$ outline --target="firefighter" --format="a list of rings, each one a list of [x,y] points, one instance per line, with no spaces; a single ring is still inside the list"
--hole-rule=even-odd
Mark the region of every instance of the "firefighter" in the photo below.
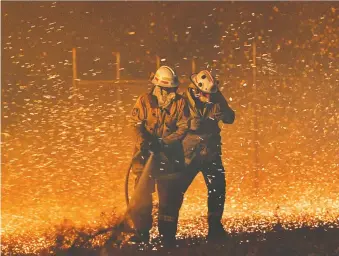
[[[191,83],[183,95],[187,102],[189,107],[190,116],[189,121],[190,129],[183,141],[183,145],[185,153],[186,173],[183,182],[183,193],[185,193],[197,174],[202,171],[208,192],[208,223],[209,227],[208,234],[208,239],[213,239],[227,235],[221,223],[224,207],[226,190],[225,173],[221,156],[221,140],[219,122],[230,124],[234,123],[235,114],[218,88],[218,81],[213,77],[209,71],[204,70],[196,74],[191,75]]]
[[[182,140],[188,130],[188,118],[189,114],[187,104],[181,95],[177,94],[177,89],[179,84],[177,75],[169,66],[161,66],[150,80],[155,85],[150,93],[143,94],[137,100],[132,112],[132,120],[136,136],[136,147],[135,152],[139,152],[138,157],[134,158],[132,169],[136,176],[136,187],[141,176],[146,163],[151,153],[155,155],[163,154],[167,160],[160,161],[158,170],[152,170],[152,174],[155,178],[151,189],[142,193],[143,202],[142,207],[131,215],[137,234],[130,239],[132,242],[142,242],[147,243],[149,240],[149,232],[152,226],[152,194],[154,191],[154,186],[156,183],[159,200],[158,225],[160,237],[162,242],[167,245],[174,244],[177,227],[177,223],[180,206],[180,191],[175,188],[177,181],[177,176],[171,176],[171,174],[181,172],[185,167]],[[157,171],[170,174],[170,175],[157,178]]]

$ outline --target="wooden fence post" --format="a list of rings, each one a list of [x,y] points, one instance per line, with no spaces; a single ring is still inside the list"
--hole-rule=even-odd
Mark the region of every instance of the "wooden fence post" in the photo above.
[[[115,69],[116,73],[115,71],[116,75],[116,80],[120,80],[120,52],[112,52],[112,55],[114,55],[116,59],[116,71]]]
[[[120,52],[117,52],[116,55],[116,79],[119,80],[120,80]]]
[[[156,69],[157,71],[160,67],[160,58],[157,54],[156,56]]]
[[[196,65],[194,57],[192,60],[192,73],[195,73],[196,71]]]
[[[254,169],[255,175],[254,184],[256,192],[256,195],[258,195],[259,189],[259,155],[258,128],[257,105],[258,101],[257,96],[257,83],[256,79],[257,75],[256,50],[256,34],[252,45],[252,76],[253,74],[252,80],[253,78],[252,83],[254,92],[253,105],[254,114],[253,125],[253,133],[254,155]]]
[[[77,69],[76,52],[76,48],[73,48],[72,51],[72,61],[73,75],[72,86],[73,84],[72,93],[74,94],[77,88],[76,84],[77,82]]]

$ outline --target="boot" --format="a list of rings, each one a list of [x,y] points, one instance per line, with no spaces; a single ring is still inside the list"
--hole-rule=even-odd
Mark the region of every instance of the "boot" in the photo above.
[[[168,237],[164,236],[166,237],[161,237],[161,244],[162,244],[164,248],[174,248],[176,245],[176,238],[171,236],[172,237]]]
[[[136,234],[130,237],[129,242],[138,243],[145,243],[145,244],[149,243],[149,237],[150,239],[149,232],[150,231],[145,231],[143,232],[137,231]]]
[[[228,233],[227,233],[223,227],[223,225],[219,222],[217,223],[209,224],[209,229],[208,231],[207,240],[211,241],[222,240],[228,239],[229,237]]]
[[[159,220],[159,222],[158,227],[160,236],[159,237],[161,244],[166,248],[170,248],[175,247],[176,243],[176,239],[175,237],[177,229],[177,222],[170,222]]]

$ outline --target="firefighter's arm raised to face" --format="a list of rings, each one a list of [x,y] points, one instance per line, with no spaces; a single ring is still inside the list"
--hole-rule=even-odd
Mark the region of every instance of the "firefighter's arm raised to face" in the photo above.
[[[177,120],[176,125],[177,129],[174,132],[163,138],[163,142],[168,145],[170,145],[175,142],[182,140],[185,136],[189,129],[188,121],[189,115],[189,111],[187,103],[181,95],[177,95],[178,99],[176,103],[177,105],[177,110],[176,108],[177,116]]]
[[[217,120],[217,121],[221,121],[224,123],[231,124],[234,122],[235,118],[235,113],[229,106],[226,100],[220,91],[218,90],[216,94],[214,96],[214,100],[213,100],[216,105],[216,109],[214,115]]]

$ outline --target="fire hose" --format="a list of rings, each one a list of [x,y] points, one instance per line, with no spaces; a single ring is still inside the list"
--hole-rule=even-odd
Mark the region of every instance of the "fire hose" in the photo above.
[[[125,212],[113,227],[104,228],[99,230],[93,234],[87,235],[89,234],[79,233],[78,237],[75,239],[71,246],[68,250],[71,254],[76,247],[76,246],[81,247],[85,246],[90,240],[100,235],[105,234],[109,232],[113,232],[109,241],[115,240],[118,235],[122,232],[132,230],[126,221],[129,214],[133,211],[137,211],[142,205],[142,195],[149,187],[149,182],[152,178],[150,174],[156,163],[154,153],[151,152],[138,183],[134,190],[134,195],[130,201],[129,196],[128,184],[133,162],[136,156],[140,154],[139,150],[132,159],[128,167],[125,177],[125,197],[127,208]],[[82,237],[82,241],[80,241]]]
[[[174,167],[164,153],[162,152],[155,154],[152,152],[142,172],[142,177],[146,173],[150,179],[164,180],[165,179],[174,179],[180,177],[181,173],[174,172]],[[141,151],[139,150],[134,156],[131,161],[126,173],[125,178],[125,198],[126,206],[129,207],[130,202],[129,191],[129,187],[128,185],[134,159],[138,158]],[[135,198],[141,195],[134,192],[133,200],[138,201]],[[161,162],[167,168],[162,168],[158,165]],[[147,188],[139,189],[141,192],[145,192]],[[139,180],[137,187],[141,187],[139,185]],[[147,164],[149,161],[151,164]],[[143,200],[141,198],[138,200]],[[134,189],[137,190],[137,188]]]
[[[125,175],[125,185],[124,183],[125,187],[124,186],[125,194],[125,199],[126,205],[128,208],[129,202],[129,191],[128,187],[130,174],[132,169],[133,161],[138,154],[140,154],[140,151],[138,151],[133,157],[131,161],[130,162],[129,166]]]
[[[129,192],[128,185],[133,163],[136,157],[138,157],[141,152],[139,150],[134,156],[131,161],[128,167],[127,171],[125,175],[125,199],[127,207],[125,212],[113,227],[104,228],[99,230],[93,234],[89,235],[85,234],[78,234],[80,235],[73,243],[69,250],[74,250],[77,243],[79,247],[86,245],[89,241],[99,235],[101,235],[109,232],[113,232],[110,239],[106,242],[115,240],[121,232],[127,232],[133,230],[127,221],[133,214],[137,214],[145,206],[144,195],[146,193],[152,193],[153,189],[152,185],[154,179],[176,179],[181,173],[167,172],[166,170],[162,173],[157,173],[156,177],[154,177],[154,170],[161,170],[160,164],[166,165],[171,171],[173,167],[168,160],[164,153],[159,153],[155,154],[151,152],[148,158],[144,168],[137,184],[134,189],[133,196],[129,200]],[[83,238],[82,242],[78,241]]]

